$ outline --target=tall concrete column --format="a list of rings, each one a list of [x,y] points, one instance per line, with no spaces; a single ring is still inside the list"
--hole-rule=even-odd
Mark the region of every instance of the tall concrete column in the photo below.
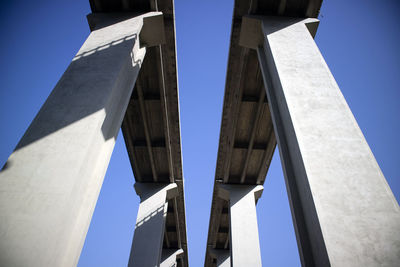
[[[162,251],[166,214],[167,216],[168,201],[179,194],[177,186],[175,183],[168,184],[150,183],[135,183],[135,189],[141,200],[138,211],[130,257],[128,267],[155,266],[159,266],[162,259]]]
[[[261,18],[245,18],[242,31],[251,41],[242,40],[242,44],[257,49],[259,60],[270,105],[289,197],[302,262],[304,266],[397,266],[400,261],[400,208],[339,88],[313,39],[319,21],[315,19],[299,19],[265,17]]]
[[[107,167],[140,67],[145,55],[146,47],[140,48],[139,39],[144,33],[146,21],[162,21],[162,14],[153,12],[138,16],[121,18],[117,15],[96,17],[96,22],[91,25],[93,30],[61,78],[22,138],[0,173],[0,266],[76,266],[85,238]]]
[[[229,267],[231,266],[230,255],[230,250],[218,249],[214,249],[210,250],[210,252],[212,255],[214,259],[216,259],[218,267]]]
[[[230,235],[231,263],[232,266],[262,266],[261,259],[256,210],[256,200],[262,196],[263,186],[259,185],[242,185],[220,184],[218,188],[218,196],[223,199],[229,201]]]
[[[184,253],[183,249],[163,249],[162,254],[161,260],[160,267],[168,267],[177,266],[177,258],[178,258],[184,254]]]

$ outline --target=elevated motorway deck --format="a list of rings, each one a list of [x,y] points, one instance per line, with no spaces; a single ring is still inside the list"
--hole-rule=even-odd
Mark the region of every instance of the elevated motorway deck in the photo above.
[[[267,97],[263,82],[256,51],[251,49],[239,46],[239,40],[243,15],[265,15],[299,17],[317,17],[322,3],[320,0],[262,0],[256,1],[236,0],[234,6],[225,90],[223,109],[213,195],[205,260],[205,266],[216,266],[216,260],[211,254],[211,249],[223,249],[229,251],[230,227],[228,212],[229,208],[228,201],[219,198],[217,194],[217,183],[232,184],[263,185],[276,145],[276,141]]]
[[[137,182],[154,183],[176,183],[179,191],[179,196],[169,201],[165,228],[163,248],[172,249],[183,248],[184,256],[178,260],[178,266],[188,266],[187,244],[183,176],[182,170],[178,88],[176,64],[175,29],[174,4],[173,0],[162,0],[158,1],[148,0],[90,0],[90,5],[93,13],[126,12],[134,12],[141,13],[153,11],[159,11],[163,13],[165,35],[166,41],[163,45],[147,48],[146,55],[136,82],[135,87],[122,124],[122,129],[134,176]]]

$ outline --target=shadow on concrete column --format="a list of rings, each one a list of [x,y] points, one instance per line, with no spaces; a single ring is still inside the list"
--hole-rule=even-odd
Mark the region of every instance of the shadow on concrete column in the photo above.
[[[139,43],[144,17],[163,16],[158,12],[153,12],[123,20],[95,30],[91,33],[57,84],[22,138],[0,173],[0,266],[76,266],[86,235],[111,154],[142,62],[145,55],[146,47],[141,48]]]
[[[132,247],[128,265],[130,267],[155,266],[159,266],[162,259],[162,250],[164,236],[165,222],[169,200],[175,197],[179,194],[177,186],[175,183],[168,184],[150,183],[135,183],[135,189],[141,200],[138,211],[134,235],[132,243]],[[171,256],[177,257],[175,254]]]

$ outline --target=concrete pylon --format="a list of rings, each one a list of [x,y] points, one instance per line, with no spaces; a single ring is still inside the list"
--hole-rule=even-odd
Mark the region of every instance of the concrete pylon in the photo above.
[[[178,189],[175,183],[168,184],[148,183],[135,183],[135,189],[141,200],[138,211],[130,257],[128,265],[130,267],[153,266],[160,266],[160,262],[162,262],[162,252],[166,214],[167,216],[168,201],[178,195]],[[169,262],[177,259],[174,252],[163,260]]]
[[[90,26],[93,30],[40,110],[0,173],[0,266],[76,266],[79,258],[112,151],[137,77],[146,52],[145,46],[155,42],[149,35],[149,31],[144,31],[147,22],[154,27],[154,21],[162,21],[162,12],[151,12],[140,16],[108,15],[94,16],[95,23]]]
[[[319,20],[278,17],[244,17],[242,22],[241,45],[257,50],[260,65],[269,102],[286,182],[301,259],[303,266],[397,266],[400,261],[400,209],[358,125],[326,63],[313,39]]]
[[[257,219],[256,208],[256,200],[262,196],[263,186],[259,185],[243,185],[219,184],[218,189],[218,196],[223,199],[229,202],[230,237],[231,260],[231,266],[262,266],[259,239]]]

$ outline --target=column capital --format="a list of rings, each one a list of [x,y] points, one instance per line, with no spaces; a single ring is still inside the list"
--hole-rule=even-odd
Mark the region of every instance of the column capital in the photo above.
[[[247,16],[243,16],[239,41],[239,45],[247,48],[256,49],[263,45],[264,39],[264,34],[272,33],[278,30],[292,25],[301,23],[305,25],[309,31],[314,38],[319,24],[319,20],[315,18],[301,18],[285,17],[263,16],[255,16],[249,15]],[[273,23],[267,26],[262,22],[267,18],[269,22],[273,21]]]
[[[218,183],[218,197],[225,200],[229,201],[231,197],[231,193],[234,191],[241,194],[246,195],[250,193],[250,192],[254,193],[255,200],[257,200],[261,197],[264,187],[261,185],[244,185],[228,184],[224,184],[220,183],[219,185]]]
[[[178,188],[176,183],[168,183],[170,184],[164,183],[145,183],[135,182],[134,187],[136,194],[140,196],[141,200],[145,199],[146,198],[150,195],[152,195],[157,192],[163,190],[165,190],[167,195],[166,196],[166,201],[176,197],[179,193]]]
[[[88,22],[91,32],[111,25],[117,23],[122,22],[134,18],[138,18],[141,27],[139,37],[141,47],[151,47],[166,43],[165,37],[163,12],[150,12],[142,14],[129,12],[122,12],[120,13],[91,13],[87,15]]]

